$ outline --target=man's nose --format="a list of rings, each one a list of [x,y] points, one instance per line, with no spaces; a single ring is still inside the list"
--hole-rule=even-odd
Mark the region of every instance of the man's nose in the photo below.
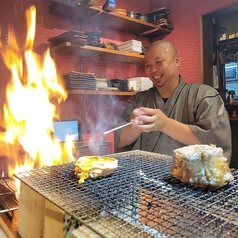
[[[151,67],[151,71],[152,73],[157,71],[158,69],[158,68],[157,64],[153,64]]]

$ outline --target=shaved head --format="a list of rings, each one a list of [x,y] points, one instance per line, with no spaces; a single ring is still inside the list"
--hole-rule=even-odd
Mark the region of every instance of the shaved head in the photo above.
[[[175,46],[170,42],[165,40],[160,40],[153,42],[147,49],[145,54],[145,58],[146,58],[146,54],[150,52],[151,51],[155,50],[156,48],[160,48],[164,50],[164,51],[168,53],[173,57],[174,57],[178,54],[177,53]]]

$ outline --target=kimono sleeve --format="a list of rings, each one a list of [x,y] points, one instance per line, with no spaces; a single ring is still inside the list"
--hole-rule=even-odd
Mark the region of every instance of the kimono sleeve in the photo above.
[[[222,148],[224,152],[224,155],[227,159],[229,164],[231,157],[231,129],[228,114],[225,107],[222,99],[218,93],[215,89],[206,85],[202,85],[199,89],[195,95],[195,102],[193,106],[194,107],[195,123],[189,125],[193,132],[197,137],[202,144],[214,144],[218,147]]]

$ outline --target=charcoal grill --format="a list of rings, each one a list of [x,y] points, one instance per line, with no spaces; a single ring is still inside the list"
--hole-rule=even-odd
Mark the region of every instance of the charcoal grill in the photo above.
[[[137,151],[123,152],[106,156],[117,158],[119,163],[118,169],[110,176],[93,180],[89,179],[80,185],[71,173],[74,171],[74,162],[42,168],[20,173],[15,175],[21,182],[28,186],[58,207],[72,218],[76,220],[78,226],[84,225],[100,237],[176,237],[238,237],[238,170],[231,169],[235,180],[228,185],[220,189],[204,188],[200,188],[182,183],[170,175],[170,171],[172,158],[168,156],[139,150]]]

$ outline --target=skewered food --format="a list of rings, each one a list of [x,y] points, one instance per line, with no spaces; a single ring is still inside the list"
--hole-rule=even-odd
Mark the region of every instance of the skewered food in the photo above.
[[[99,156],[81,156],[83,157],[79,157],[75,164],[75,170],[74,172],[78,179],[79,177],[79,184],[81,184],[88,178],[96,178],[110,175],[112,173],[117,169],[118,165],[118,161],[114,158],[105,157]]]
[[[202,187],[209,187],[218,188],[222,187],[226,185],[230,182],[234,180],[233,176],[230,169],[227,164],[227,159],[224,157],[222,148],[218,147],[214,145],[191,145],[180,148],[173,150],[173,157],[171,171],[172,176],[186,183],[193,184]]]

